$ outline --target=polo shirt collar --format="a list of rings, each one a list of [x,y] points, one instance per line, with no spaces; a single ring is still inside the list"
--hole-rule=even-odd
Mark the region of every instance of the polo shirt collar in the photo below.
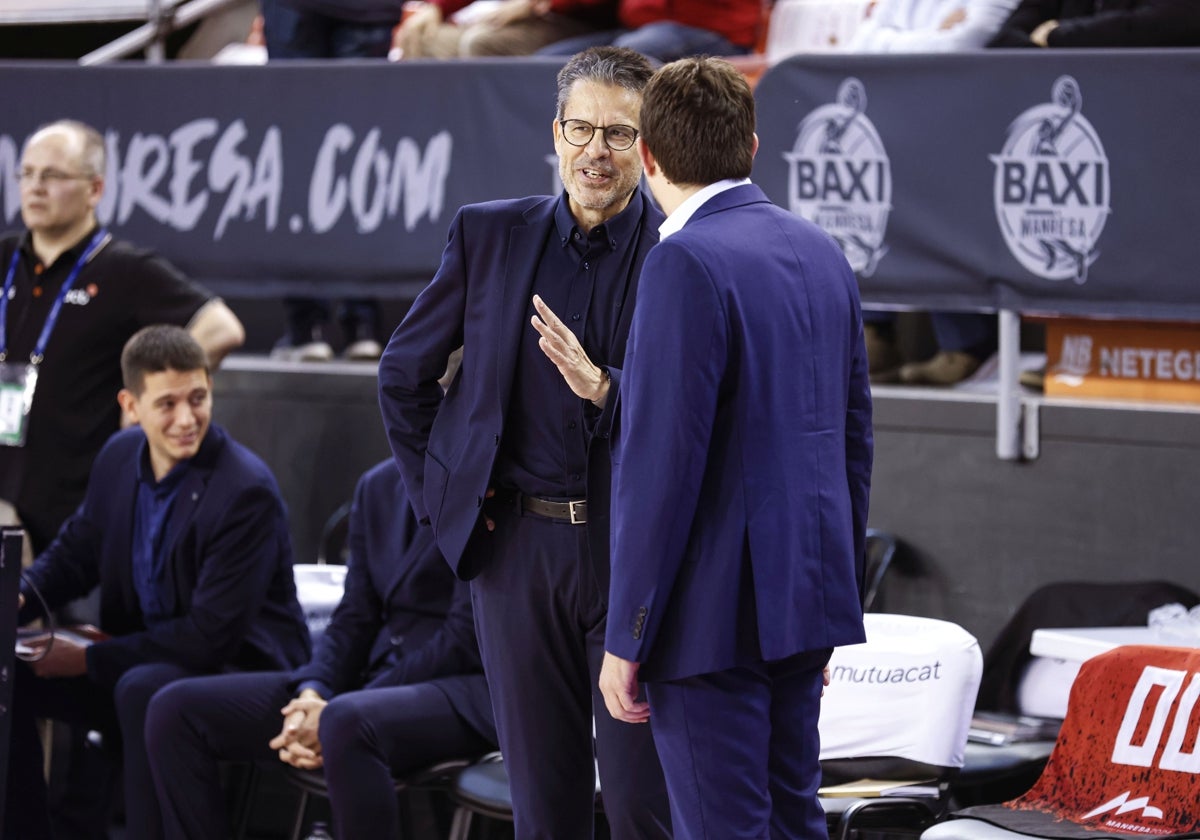
[[[69,265],[73,265],[78,261],[97,232],[100,228],[99,223],[87,231],[78,241],[59,256],[53,265],[65,262]],[[19,241],[18,246],[24,257],[36,261],[40,259],[32,247],[32,231],[26,230]],[[53,266],[46,266],[47,270]]]

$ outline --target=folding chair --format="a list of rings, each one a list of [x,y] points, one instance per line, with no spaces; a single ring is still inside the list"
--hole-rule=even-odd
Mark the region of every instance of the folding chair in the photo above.
[[[475,815],[510,823],[513,819],[513,808],[508,779],[500,752],[493,752],[460,772],[451,787],[451,796],[456,806],[448,840],[469,840]]]
[[[494,751],[461,771],[451,787],[451,797],[457,805],[447,840],[469,840],[475,816],[481,816],[491,820],[507,823],[513,823],[513,807],[508,778],[501,753]],[[603,805],[597,769],[595,807],[597,815],[603,815]],[[484,837],[490,836],[485,827]]]
[[[403,816],[412,819],[413,795],[419,793],[427,794],[448,793],[459,771],[471,764],[470,759],[454,759],[440,762],[416,772],[393,778],[393,786],[397,795],[408,798]],[[281,765],[287,780],[301,791],[292,826],[291,840],[300,840],[310,799],[314,796],[328,799],[328,786],[323,772],[314,770],[303,770],[285,765]]]
[[[1197,701],[1200,696],[1200,649],[1141,645],[1123,646],[1084,661],[1071,689],[1067,714],[1046,767],[1034,786],[1021,797],[1004,803],[974,806],[952,813],[951,818],[923,832],[921,840],[1022,840],[1027,837],[1062,838],[1128,837],[1150,835],[1161,837],[1197,836],[1200,831],[1200,750],[1197,740]]]
[[[882,611],[883,584],[900,548],[900,541],[893,533],[870,527],[866,532],[863,606],[864,612],[873,612]]]
[[[936,619],[869,612],[865,617],[867,643],[836,649],[830,662],[831,680],[823,698],[820,722],[823,782],[821,802],[829,819],[831,838],[846,840],[854,830],[870,827],[906,830],[914,834],[940,817],[948,809],[948,779],[961,765],[982,666],[977,640],[958,625]],[[865,786],[855,780],[870,780]]]

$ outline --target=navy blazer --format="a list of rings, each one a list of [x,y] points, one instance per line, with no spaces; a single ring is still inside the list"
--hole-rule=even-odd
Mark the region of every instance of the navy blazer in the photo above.
[[[323,635],[318,639],[312,661],[294,672],[294,685],[317,680],[335,695],[346,691],[430,682],[442,689],[460,716],[494,744],[496,736],[489,695],[475,636],[468,583],[458,581],[438,551],[430,527],[418,525],[394,462],[389,459],[366,472],[356,486],[349,522],[349,556],[344,595]]]
[[[441,552],[461,579],[471,579],[487,561],[488,547],[480,515],[504,429],[522,331],[534,329],[525,317],[540,256],[551,231],[557,197],[539,196],[464,206],[454,218],[438,272],[416,301],[389,341],[379,366],[380,402],[389,441],[419,519],[432,524]],[[589,447],[587,484],[590,550],[599,570],[607,570],[608,514],[611,479],[607,447],[613,400],[609,400],[593,431]],[[639,189],[631,200],[630,210],[642,212],[625,306],[612,345],[613,359],[591,360],[608,368],[616,393],[642,262],[658,239],[657,229],[665,217]],[[449,355],[460,346],[464,348],[462,364],[445,398],[437,381],[444,374]]]
[[[100,586],[100,627],[113,638],[93,644],[86,653],[89,677],[111,688],[127,669],[146,662],[172,662],[197,672],[218,672],[228,667],[244,670],[289,670],[307,659],[311,644],[296,594],[286,513],[275,479],[266,464],[215,425],[211,425],[181,484],[163,533],[164,585],[171,588],[175,606],[173,617],[151,630],[145,626],[132,576],[131,545],[138,482],[137,468],[146,440],[140,427],[116,433],[97,455],[83,502],[27,573],[52,610]],[[23,584],[26,600],[22,621],[32,620],[37,604]]]
[[[771,204],[757,186],[746,183],[711,197],[680,230],[660,243],[647,259],[626,357],[613,457],[615,475],[613,569],[605,648],[623,658],[640,662],[646,680],[674,679],[864,640],[860,592],[872,455],[871,402],[856,280],[841,251],[821,229]]]

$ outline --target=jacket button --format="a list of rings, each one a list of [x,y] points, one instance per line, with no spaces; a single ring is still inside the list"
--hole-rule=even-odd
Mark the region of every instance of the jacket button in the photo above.
[[[495,433],[494,438],[494,445],[499,445],[500,441],[500,435]]]
[[[403,642],[405,638],[401,635],[392,635],[390,638],[390,643],[394,646],[400,646]]]
[[[645,607],[640,607],[637,614],[641,617],[645,617],[648,613],[648,609]]]
[[[633,638],[636,640],[640,640],[641,636],[641,630],[636,628],[633,632]]]

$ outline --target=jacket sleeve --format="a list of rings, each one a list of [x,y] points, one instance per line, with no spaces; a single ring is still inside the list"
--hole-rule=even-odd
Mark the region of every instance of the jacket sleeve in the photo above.
[[[209,529],[195,537],[201,544],[186,547],[197,552],[197,576],[190,603],[183,614],[149,629],[98,642],[87,649],[88,674],[101,685],[113,686],[126,670],[143,662],[169,661],[198,672],[217,671],[232,660],[255,616],[259,614],[271,580],[288,550],[288,535],[281,500],[270,486],[256,483],[229,497]]]
[[[359,481],[351,509],[348,536],[350,550],[343,597],[336,608],[324,633],[317,641],[312,661],[293,672],[294,685],[307,681],[317,681],[328,687],[335,695],[360,687],[373,645],[384,624],[384,605],[370,578],[366,530],[364,522],[364,480]]]
[[[78,509],[64,524],[56,538],[25,573],[19,589],[26,599],[19,615],[19,624],[25,624],[43,616],[42,599],[51,612],[74,599],[86,596],[99,582],[99,553],[100,535],[92,517],[92,505],[89,498],[85,498]],[[31,589],[36,589],[42,600],[33,595]]]
[[[1200,5],[1193,0],[1143,0],[1128,8],[1103,11],[1091,15],[1061,20],[1058,26],[1046,37],[1049,47],[1155,47],[1200,45]]]
[[[1061,12],[1061,0],[1022,0],[988,43],[988,47],[1030,47],[1034,46],[1029,37],[1035,28],[1044,21],[1057,19]]]
[[[408,685],[429,681],[440,677],[483,672],[475,635],[470,596],[470,584],[457,579],[449,609],[442,627],[421,646],[404,654],[393,666],[376,676],[366,688]]]
[[[434,420],[442,399],[442,390],[437,380],[445,373],[450,354],[463,344],[463,327],[467,285],[464,245],[464,213],[461,209],[452,223],[439,270],[427,288],[420,294],[391,338],[381,358],[378,373],[380,406],[389,443],[404,481],[408,496],[419,521],[428,525],[429,513],[424,501],[425,456]]]
[[[609,613],[605,649],[627,660],[644,661],[649,655],[683,561],[698,503],[717,409],[719,390],[728,352],[725,313],[705,266],[695,254],[666,241],[653,248],[645,262],[626,355],[621,394],[621,437],[614,449],[613,533]],[[662,377],[659,363],[666,358],[679,375]]]
[[[872,402],[860,307],[857,297],[857,282],[847,264],[846,268],[848,293],[855,297],[853,311],[855,320],[856,338],[850,371],[845,430],[846,462],[847,480],[851,503],[855,558],[861,596],[862,578],[865,561],[865,544],[873,457]]]

